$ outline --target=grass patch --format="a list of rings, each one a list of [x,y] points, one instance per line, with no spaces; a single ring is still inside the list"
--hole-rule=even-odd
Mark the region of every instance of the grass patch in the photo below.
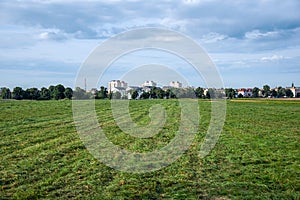
[[[152,173],[138,174],[122,173],[110,168],[93,158],[86,149],[76,132],[72,116],[72,101],[0,101],[0,195],[0,199],[52,199],[56,198],[91,199],[208,199],[300,199],[300,193],[300,101],[281,101],[277,100],[267,101],[227,101],[227,117],[222,134],[216,146],[210,154],[202,160],[197,155],[209,124],[210,116],[210,101],[199,101],[201,119],[199,131],[190,149],[177,161],[163,169]],[[148,113],[150,107],[158,103],[165,107],[168,118],[165,125],[159,133],[152,138],[144,139],[138,139],[121,132],[114,120],[111,113],[110,101],[100,101],[95,102],[99,121],[109,139],[115,144],[132,151],[146,152],[161,148],[169,142],[176,134],[180,112],[177,100],[152,100],[130,101],[130,115],[135,122],[142,125],[147,124],[150,120]]]

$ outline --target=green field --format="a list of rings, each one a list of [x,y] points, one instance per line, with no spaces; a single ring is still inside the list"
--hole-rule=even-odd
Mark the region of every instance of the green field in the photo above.
[[[0,199],[64,199],[68,198],[103,199],[272,199],[300,199],[300,101],[255,100],[251,101],[227,101],[227,117],[222,134],[216,146],[210,154],[202,160],[198,156],[200,147],[207,130],[210,118],[210,102],[206,100],[199,101],[201,119],[199,131],[190,149],[179,159],[167,167],[155,172],[140,174],[135,174],[120,172],[106,166],[92,156],[81,141],[76,131],[72,115],[72,102],[68,100],[61,101],[0,101]],[[115,144],[130,151],[145,152],[160,148],[169,143],[176,133],[180,111],[176,100],[139,100],[130,102],[131,117],[136,123],[145,125],[151,120],[148,116],[148,109],[153,105],[158,103],[166,107],[166,111],[169,116],[162,131],[153,138],[145,139],[138,139],[121,132],[114,122],[111,112],[110,101],[100,100],[95,102],[100,124],[101,124],[108,138]]]

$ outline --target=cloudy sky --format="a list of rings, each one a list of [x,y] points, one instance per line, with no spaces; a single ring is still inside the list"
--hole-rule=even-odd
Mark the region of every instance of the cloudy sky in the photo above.
[[[148,1],[136,0],[101,0],[97,1],[65,0],[1,0],[0,5],[0,87],[40,87],[61,83],[67,86],[74,86],[76,75],[82,64],[89,55],[97,46],[111,37],[128,30],[147,27],[158,27],[176,31],[188,36],[195,41],[206,51],[217,67],[222,77],[226,87],[253,87],[268,84],[272,87],[279,86],[290,86],[293,81],[296,86],[300,86],[300,0],[254,0],[250,1],[244,0],[173,0]],[[112,69],[107,79],[116,79],[120,77]],[[172,66],[172,58],[167,66]],[[197,86],[198,82],[194,81],[192,85]],[[156,54],[148,53],[148,57]],[[106,85],[105,81],[99,84]],[[133,66],[135,61],[131,60]]]

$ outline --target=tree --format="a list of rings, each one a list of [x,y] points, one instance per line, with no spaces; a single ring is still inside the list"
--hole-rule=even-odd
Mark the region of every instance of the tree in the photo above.
[[[54,99],[54,92],[55,86],[52,85],[48,87],[50,88],[48,89],[50,93],[50,99]]]
[[[156,92],[157,98],[162,99],[165,97],[165,93],[164,90],[163,90],[160,88],[156,88]]]
[[[171,97],[171,91],[172,90],[168,89],[165,91],[165,95],[166,99],[172,98]]]
[[[150,93],[149,92],[145,92],[145,91],[141,94],[140,98],[143,99],[149,99],[150,95]]]
[[[53,96],[55,100],[64,99],[65,97],[65,93],[64,95],[65,89],[65,87],[63,85],[59,84],[54,87]]]
[[[179,88],[171,88],[170,92],[171,90],[170,97],[175,99],[180,98],[183,96],[183,89]]]
[[[165,92],[165,96],[167,99],[172,98],[174,98],[172,99],[176,98],[176,96],[174,92],[175,89],[174,88],[172,89],[167,89]]]
[[[137,90],[134,90],[131,95],[132,100],[133,99],[137,99],[138,95],[139,95]]]
[[[69,87],[67,87],[64,92],[65,97],[69,99],[72,99],[73,94],[73,90]]]
[[[32,100],[36,100],[39,99],[40,95],[40,91],[36,88],[29,88],[25,90],[23,98],[26,99]]]
[[[117,92],[112,93],[112,99],[121,99],[122,96],[120,92],[116,91]]]
[[[80,88],[81,87],[76,87],[74,92],[73,93],[73,97],[76,99],[88,99],[89,97],[89,96],[84,89]]]
[[[195,98],[196,96],[194,88],[190,87],[189,87],[185,89],[184,88],[184,93],[183,97],[186,98]]]
[[[252,96],[255,98],[259,97],[259,91],[260,91],[258,87],[254,87],[252,91]]]
[[[200,87],[199,87],[195,89],[195,94],[197,98],[203,98],[204,94],[204,89]]]
[[[263,88],[262,95],[263,93],[264,97],[266,97],[270,96],[270,86],[268,85],[264,85]]]
[[[236,93],[236,91],[232,88],[226,88],[225,90],[225,94],[228,99],[231,99],[235,97]]]
[[[24,95],[24,90],[20,87],[15,87],[13,90],[13,95],[12,95],[14,99],[18,100],[22,100]]]
[[[98,95],[99,97],[99,92],[96,88],[92,88],[90,91],[91,95],[92,98],[99,99],[99,98]]]
[[[290,97],[294,97],[294,96],[293,92],[289,89],[286,89],[285,93],[286,91],[286,96],[292,98]]]
[[[108,93],[107,88],[106,89],[103,85],[102,87],[101,85],[100,90],[97,94],[96,97],[98,99],[106,99],[108,97]]]
[[[234,93],[233,92],[229,92],[227,97],[230,99],[234,98]]]
[[[150,90],[149,95],[150,93],[150,98],[155,99],[157,98],[157,89],[158,88],[154,87]]]
[[[207,92],[206,93],[206,98],[211,99],[223,99],[225,96],[225,91],[224,93],[223,89],[219,89],[209,88]]]
[[[278,96],[278,92],[274,89],[272,89],[270,93],[271,96],[273,97],[277,97]]]
[[[40,93],[40,98],[38,99],[43,100],[47,100],[51,99],[50,90],[44,87],[42,87]]]
[[[0,98],[5,99],[11,99],[11,92],[9,88],[4,87],[0,89],[1,93],[0,91]]]
[[[240,93],[239,95],[238,93],[238,98],[243,98],[244,96]]]
[[[284,87],[283,89],[280,85],[280,87],[278,87],[278,97],[282,97],[286,96],[286,92]]]

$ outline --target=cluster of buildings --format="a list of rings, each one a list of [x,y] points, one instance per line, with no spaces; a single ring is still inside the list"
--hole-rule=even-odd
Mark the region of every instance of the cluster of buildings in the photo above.
[[[120,96],[127,96],[128,99],[131,99],[131,91],[133,90],[137,91],[140,96],[143,92],[150,92],[152,88],[157,87],[157,83],[153,81],[146,81],[140,86],[129,86],[127,82],[119,80],[113,80],[109,82],[108,83],[108,88],[107,86],[108,93],[114,93],[118,92],[122,95]],[[162,89],[165,90],[172,88],[182,88],[183,86],[181,82],[177,81],[171,81],[168,86],[163,86]]]
[[[152,88],[157,87],[157,83],[153,81],[146,81],[140,86],[129,86],[127,82],[119,80],[113,80],[109,82],[108,83],[108,88],[107,86],[108,93],[114,93],[118,92],[122,95],[120,96],[125,96],[129,99],[131,99],[131,93],[133,90],[137,91],[139,95],[143,93],[143,92],[147,92],[151,91]],[[240,89],[236,89],[236,97],[241,97],[239,96],[246,97],[253,97],[253,88],[238,88]],[[163,86],[161,89],[165,90],[173,88],[183,88],[183,84],[181,82],[177,81],[171,81],[168,86]],[[284,89],[289,89],[293,93],[293,97],[299,97],[300,95],[300,88],[295,87],[292,83],[292,87],[288,87]],[[263,89],[259,89],[258,96],[263,97]],[[278,88],[274,88],[270,90],[274,90],[278,92]],[[204,89],[204,95],[208,90],[209,89]]]
[[[244,97],[252,97],[253,95],[253,89],[251,88],[239,88],[241,89],[237,89],[237,96],[242,95]],[[262,96],[262,92],[260,90],[260,96]]]
[[[239,88],[241,89],[237,89],[237,94],[236,94],[237,96],[242,95],[244,97],[252,97],[253,95],[253,89],[251,88]],[[294,86],[294,85],[293,83],[291,87],[287,87],[284,89],[289,89],[293,93],[293,97],[299,97],[300,95],[300,90],[299,86],[298,88]],[[264,96],[263,93],[263,89],[259,89],[258,96],[262,97]],[[273,88],[269,90],[275,90],[277,93],[279,90],[279,88]]]

